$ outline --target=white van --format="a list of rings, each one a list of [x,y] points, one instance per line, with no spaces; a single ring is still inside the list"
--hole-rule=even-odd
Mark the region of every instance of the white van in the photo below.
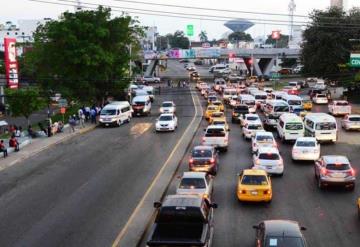
[[[258,90],[250,93],[254,96],[257,107],[258,106],[262,105],[260,104],[265,104],[265,103],[267,99],[267,93],[263,91]]]
[[[239,102],[240,104],[244,104],[248,106],[249,108],[249,113],[255,113],[256,111],[257,106],[256,108],[256,106],[255,97],[249,94],[242,94],[240,95],[239,96]]]
[[[151,111],[151,100],[149,96],[148,95],[146,96],[137,96],[133,98],[132,102],[132,106],[134,115],[150,115]]]
[[[304,137],[304,132],[305,132],[304,128],[304,124],[301,118],[302,117],[300,117],[293,113],[285,113],[281,115],[277,124],[277,131],[279,136],[282,141],[295,140],[300,137]]]
[[[282,100],[284,95],[288,94],[287,93],[282,91],[274,91],[269,95],[271,95],[271,99],[278,100]]]
[[[282,96],[283,101],[285,101],[290,107],[290,111],[292,112],[296,112],[296,109],[302,109],[303,107],[302,98],[300,97],[299,96],[286,94]]]
[[[212,66],[209,70],[209,72],[214,73],[220,72],[219,71],[227,68],[228,67],[224,64],[219,64]]]
[[[285,101],[281,100],[269,100],[264,107],[265,116],[266,115],[270,115],[274,117],[279,118],[281,114],[286,113],[290,113],[290,108],[288,104]]]
[[[315,137],[318,141],[327,141],[336,142],[337,138],[337,126],[336,119],[332,116],[328,114],[324,113],[309,113],[305,116],[304,120],[305,128],[305,136]]]
[[[237,95],[237,91],[236,88],[225,88],[223,94],[223,100],[225,104],[226,102],[226,104],[230,102],[230,98],[232,98],[232,96],[236,96]]]
[[[299,90],[301,89],[301,82],[296,81],[292,81],[287,83],[289,84],[287,85],[294,87],[298,88],[296,89]]]
[[[130,122],[130,120],[132,116],[132,108],[129,103],[128,101],[115,101],[109,104],[108,104],[101,110],[100,115],[99,121],[100,125],[105,126],[115,125],[118,126],[125,122]]]

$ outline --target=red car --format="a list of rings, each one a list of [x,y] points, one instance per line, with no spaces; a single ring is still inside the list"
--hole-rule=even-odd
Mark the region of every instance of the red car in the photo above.
[[[299,91],[296,87],[288,86],[283,86],[285,87],[281,90],[283,91],[290,95],[299,95],[300,92]]]

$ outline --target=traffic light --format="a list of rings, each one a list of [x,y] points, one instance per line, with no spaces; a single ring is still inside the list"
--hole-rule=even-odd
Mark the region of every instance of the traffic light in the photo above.
[[[253,63],[253,59],[251,58],[248,60],[248,64],[252,65]]]

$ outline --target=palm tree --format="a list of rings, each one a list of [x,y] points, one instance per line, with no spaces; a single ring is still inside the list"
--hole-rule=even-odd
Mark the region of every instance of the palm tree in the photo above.
[[[207,34],[206,31],[201,31],[198,36],[199,36],[200,41],[203,42],[207,42],[208,40]]]

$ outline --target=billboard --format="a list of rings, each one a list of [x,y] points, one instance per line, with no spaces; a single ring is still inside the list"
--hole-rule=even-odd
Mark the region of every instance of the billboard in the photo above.
[[[16,40],[15,38],[4,38],[5,64],[6,76],[7,84],[9,88],[18,88],[18,82],[19,84],[18,77],[18,65],[17,61]]]
[[[195,58],[195,51],[192,49],[173,49],[168,52],[168,58],[173,58],[178,59],[187,58],[187,59],[191,58]]]
[[[201,49],[197,49],[196,52],[196,58],[216,58],[220,57],[220,49],[218,48],[205,48]]]

